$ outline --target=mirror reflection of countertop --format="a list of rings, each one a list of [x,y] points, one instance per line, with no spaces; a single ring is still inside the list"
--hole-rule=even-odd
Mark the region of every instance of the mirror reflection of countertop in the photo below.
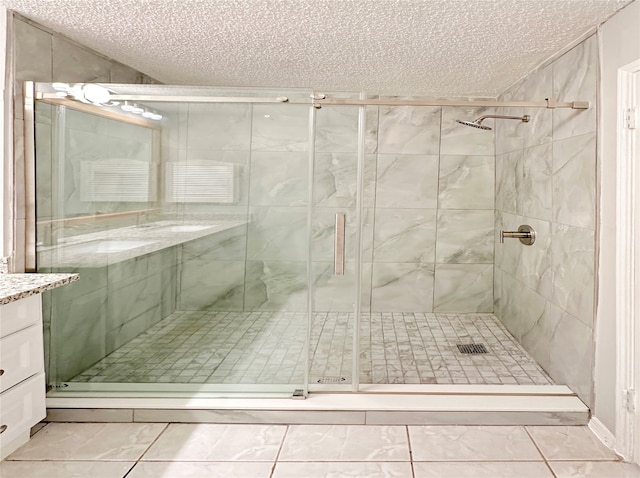
[[[79,274],[66,274],[62,273],[50,274],[28,273],[22,273],[14,274],[4,273],[0,275],[0,305],[4,305],[24,298],[33,295],[65,285],[78,280]]]
[[[38,269],[73,267],[71,268],[101,267],[124,261],[155,252],[210,235],[220,233],[247,224],[247,219],[225,218],[224,219],[180,221],[170,220],[162,220],[144,224],[73,236],[60,240],[57,245],[38,248]]]

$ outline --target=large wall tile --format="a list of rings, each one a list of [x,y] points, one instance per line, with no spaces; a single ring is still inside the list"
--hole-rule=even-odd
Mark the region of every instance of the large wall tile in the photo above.
[[[558,305],[588,326],[592,327],[594,315],[594,232],[586,229],[577,228],[560,224],[554,224],[552,232],[551,250],[552,254],[553,280],[553,302]]]
[[[158,306],[160,303],[162,289],[159,274],[149,275],[145,274],[138,276],[134,276],[128,280],[120,282],[116,285],[110,285],[107,307],[108,321],[108,328],[113,328],[126,323],[135,317]],[[135,335],[130,337],[122,343],[132,339]]]
[[[135,316],[131,317],[128,321],[118,325],[112,329],[108,329],[106,335],[106,342],[107,354],[121,347],[157,323],[160,319],[160,303],[156,303],[153,307]],[[122,377],[123,381],[127,381],[127,377]]]
[[[514,277],[500,270],[500,279],[498,285],[500,288],[497,293],[499,294],[499,301],[500,305],[498,309],[500,312],[499,319],[511,334],[519,340],[522,330],[522,323],[519,316],[520,310],[520,297],[525,286],[520,282],[514,279]]]
[[[503,271],[496,265],[494,268],[494,280],[493,295],[494,293],[493,302],[493,310],[496,317],[502,321],[502,317],[504,316],[503,295],[503,286],[504,275]]]
[[[439,156],[435,155],[393,155],[379,154],[378,158],[376,192],[376,207],[381,208],[437,208],[438,163]]]
[[[529,123],[496,120],[496,171],[497,183],[496,206],[496,229],[515,230],[521,224],[528,223],[537,231],[537,242],[528,248],[513,240],[506,240],[504,244],[496,244],[495,313],[510,331],[558,383],[566,384],[588,404],[591,392],[592,328],[594,312],[594,278],[595,262],[594,245],[596,174],[595,109],[597,58],[597,39],[593,36],[547,66],[537,71],[500,97],[505,100],[527,100],[542,101],[545,97],[563,101],[591,101],[590,110],[527,108],[498,108],[498,114],[531,115]]]
[[[530,120],[526,127],[526,134],[524,138],[524,148],[548,143],[552,141],[553,116],[553,110],[544,108],[525,108],[524,113],[530,116]],[[548,66],[535,72],[526,79],[523,85],[524,95],[528,100],[540,102],[547,98],[553,98],[553,65]]]
[[[379,121],[378,148],[378,153],[403,154],[439,154],[439,147],[441,108],[435,107],[389,106],[380,107]]]
[[[499,235],[500,231],[516,231],[520,225],[524,224],[524,217],[506,213],[500,213],[496,215],[495,235],[495,253],[496,255],[495,264],[509,274],[513,276],[517,276],[517,271],[520,267],[521,256],[524,249],[522,244],[516,239],[505,239],[503,243],[499,242]]]
[[[554,96],[560,101],[570,102],[575,101],[590,101],[590,108],[586,110],[562,109],[554,109],[553,114],[553,133],[554,141],[596,131],[596,104],[598,56],[598,48],[596,35],[594,35],[581,43],[554,62],[553,69]]]
[[[372,299],[371,312],[404,312],[427,311],[433,311],[434,264],[398,263],[375,263],[373,267],[372,284]]]
[[[436,209],[378,209],[375,214],[374,249],[374,262],[419,262],[430,263],[434,262],[436,242]]]
[[[315,152],[358,152],[358,107],[344,106],[324,106],[316,112],[316,125]]]
[[[334,274],[334,262],[313,262],[312,267],[314,282],[313,294],[314,300],[314,310],[324,312],[353,312],[355,305],[355,267],[353,263],[346,263],[345,268],[345,274],[339,276]],[[371,293],[371,264],[363,264],[362,272],[361,303],[361,311],[370,311]]]
[[[534,244],[530,246],[522,245],[518,239],[506,239],[505,242],[510,241],[507,246],[511,245],[518,249],[519,257],[516,263],[515,275],[520,278],[524,285],[533,290],[547,299],[552,300],[553,273],[552,262],[552,223],[524,217],[522,221],[534,228],[536,235],[536,239]]]
[[[250,190],[250,199],[252,206],[302,206],[308,202],[308,154],[304,152],[265,152],[253,151],[251,157]]]
[[[188,260],[183,262],[180,273],[179,306],[181,310],[243,310],[245,273],[245,261],[224,261]]]
[[[71,82],[108,83],[110,80],[110,72],[111,64],[109,60],[97,55],[91,51],[80,47],[54,35],[52,44],[53,52],[52,72],[53,76],[53,81],[62,82]]]
[[[494,212],[487,210],[439,210],[438,217],[436,247],[436,263],[493,263],[494,243]]]
[[[550,367],[550,374],[556,383],[568,385],[589,407],[591,403],[592,379],[593,351],[593,330],[571,315],[563,312],[551,338]]]
[[[595,229],[595,196],[596,174],[596,141],[595,134],[584,135],[554,142],[553,149],[553,215],[555,221],[574,226]]]
[[[143,83],[144,75],[137,71],[127,66],[117,62],[111,62],[110,69],[110,83],[133,84],[138,84]]]
[[[262,151],[309,151],[309,106],[301,105],[255,104],[253,108],[253,117],[251,135],[251,149]]]
[[[312,213],[313,217],[312,222],[312,261],[326,261],[333,260],[335,243],[335,220],[337,212],[346,214],[345,221],[345,262],[352,262],[356,259],[356,236],[357,232],[356,221],[356,210],[352,208],[314,208]],[[373,258],[373,208],[368,208],[363,211],[362,221],[363,225],[361,233],[362,259],[366,262],[371,262]]]
[[[559,308],[550,302],[546,302],[543,313],[537,317],[522,328],[520,342],[527,351],[548,374],[551,370],[550,365],[551,344],[551,340],[560,320],[564,312]]]
[[[358,156],[354,153],[316,153],[315,158],[313,191],[314,189],[314,205],[328,207],[355,207],[357,198],[357,178]],[[363,200],[364,206],[374,206],[376,182],[376,155],[368,154],[364,158],[365,162]]]
[[[513,307],[516,311],[515,315],[517,319],[517,326],[510,332],[521,342],[524,334],[532,328],[541,318],[544,315],[547,302],[545,298],[526,286],[519,283],[517,290],[518,292],[514,299]]]
[[[553,158],[552,153],[552,145],[549,143],[538,146],[535,146],[524,150],[522,165],[522,177],[520,181],[519,193],[519,197],[518,201],[521,206],[520,213],[526,216],[547,220],[551,220],[553,215],[553,192],[552,169]]]
[[[104,357],[107,352],[105,339],[107,328],[107,304],[108,296],[107,289],[103,288],[82,295],[78,295],[67,301],[56,300],[53,310],[54,316],[51,325],[52,334],[56,345],[53,352],[56,356],[49,360],[56,370],[49,370],[49,379],[54,381],[57,373],[57,381],[66,381]]]
[[[303,312],[307,310],[307,267],[306,262],[252,261],[246,263],[246,285],[244,306],[246,310],[289,311],[296,311]]]
[[[517,239],[509,238],[504,239],[504,242],[499,242],[498,238],[501,231],[517,231],[519,226],[525,222],[523,216],[516,216],[512,214],[501,214],[502,222],[499,229],[495,231],[496,241],[495,246],[496,254],[499,254],[500,259],[497,263],[505,272],[515,277],[518,277],[518,271],[521,267],[522,255],[525,246]]]
[[[520,197],[520,191],[522,176],[523,151],[517,151],[496,156],[496,209],[505,212],[513,214],[520,214],[521,210]]]
[[[247,226],[243,225],[234,228],[225,230],[202,238],[186,242],[182,246],[182,260],[197,259],[215,261],[220,261],[229,260],[233,261],[244,260],[246,255],[247,231]]]
[[[307,212],[306,208],[296,207],[252,207],[249,212],[254,219],[249,223],[248,232],[247,256],[248,260],[269,260],[300,261],[305,260],[308,252]]]
[[[161,308],[159,317],[157,319],[159,320],[168,316],[177,309],[177,305],[178,291],[177,287],[178,281],[178,266],[171,266],[173,267],[166,268],[159,271],[161,283],[160,286],[161,303],[160,304]]]
[[[187,148],[205,150],[249,150],[251,143],[251,106],[246,104],[190,104],[187,123]]]
[[[495,126],[496,148],[496,155],[522,150],[524,146],[524,138],[529,132],[529,124],[517,119],[495,119]],[[496,110],[498,115],[521,117],[524,115],[524,108],[518,107],[501,107]],[[514,98],[507,97],[501,98],[505,101],[518,101]]]
[[[366,113],[366,117],[365,121],[366,125],[365,138],[365,153],[374,154],[378,152],[378,126],[379,106],[365,106]]]
[[[493,264],[437,264],[435,271],[434,312],[493,312]]]
[[[495,195],[495,156],[472,156],[442,155],[440,160],[438,207],[445,209],[494,209]]]
[[[440,153],[446,155],[495,155],[495,149],[494,130],[483,130],[463,125],[456,122],[456,120],[473,121],[484,115],[490,115],[494,114],[494,108],[475,108],[453,107],[443,107],[442,112],[442,127],[441,146]],[[486,120],[488,125],[492,120]]]
[[[107,283],[109,287],[116,288],[122,285],[123,282],[129,281],[134,278],[141,279],[148,274],[149,268],[149,255],[142,255],[131,259],[107,265]]]

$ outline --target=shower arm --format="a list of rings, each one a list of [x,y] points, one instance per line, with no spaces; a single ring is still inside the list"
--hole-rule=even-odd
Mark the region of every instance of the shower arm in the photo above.
[[[531,116],[527,115],[521,116],[498,115],[484,115],[482,116],[477,118],[474,122],[479,123],[488,118],[503,119],[509,119],[520,120],[523,122],[529,122]]]

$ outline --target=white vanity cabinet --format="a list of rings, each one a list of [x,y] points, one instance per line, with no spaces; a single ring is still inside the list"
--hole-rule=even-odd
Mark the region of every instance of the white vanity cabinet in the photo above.
[[[3,459],[20,446],[29,440],[31,427],[46,417],[45,400],[46,388],[44,370],[41,294],[35,294],[0,306],[0,459]]]

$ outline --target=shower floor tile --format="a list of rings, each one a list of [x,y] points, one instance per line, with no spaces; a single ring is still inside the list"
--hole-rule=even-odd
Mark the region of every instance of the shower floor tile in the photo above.
[[[209,312],[177,311],[69,381],[76,382],[177,383],[222,384],[298,384],[304,381],[304,340],[307,330],[305,313],[286,312]],[[500,384],[549,385],[554,383],[492,314],[412,313],[365,313],[360,320],[360,382],[382,384]],[[311,329],[310,378],[312,382],[331,384],[351,381],[353,340],[351,332],[354,318],[352,313],[315,313]],[[457,344],[483,344],[488,353],[466,355],[458,350]]]

